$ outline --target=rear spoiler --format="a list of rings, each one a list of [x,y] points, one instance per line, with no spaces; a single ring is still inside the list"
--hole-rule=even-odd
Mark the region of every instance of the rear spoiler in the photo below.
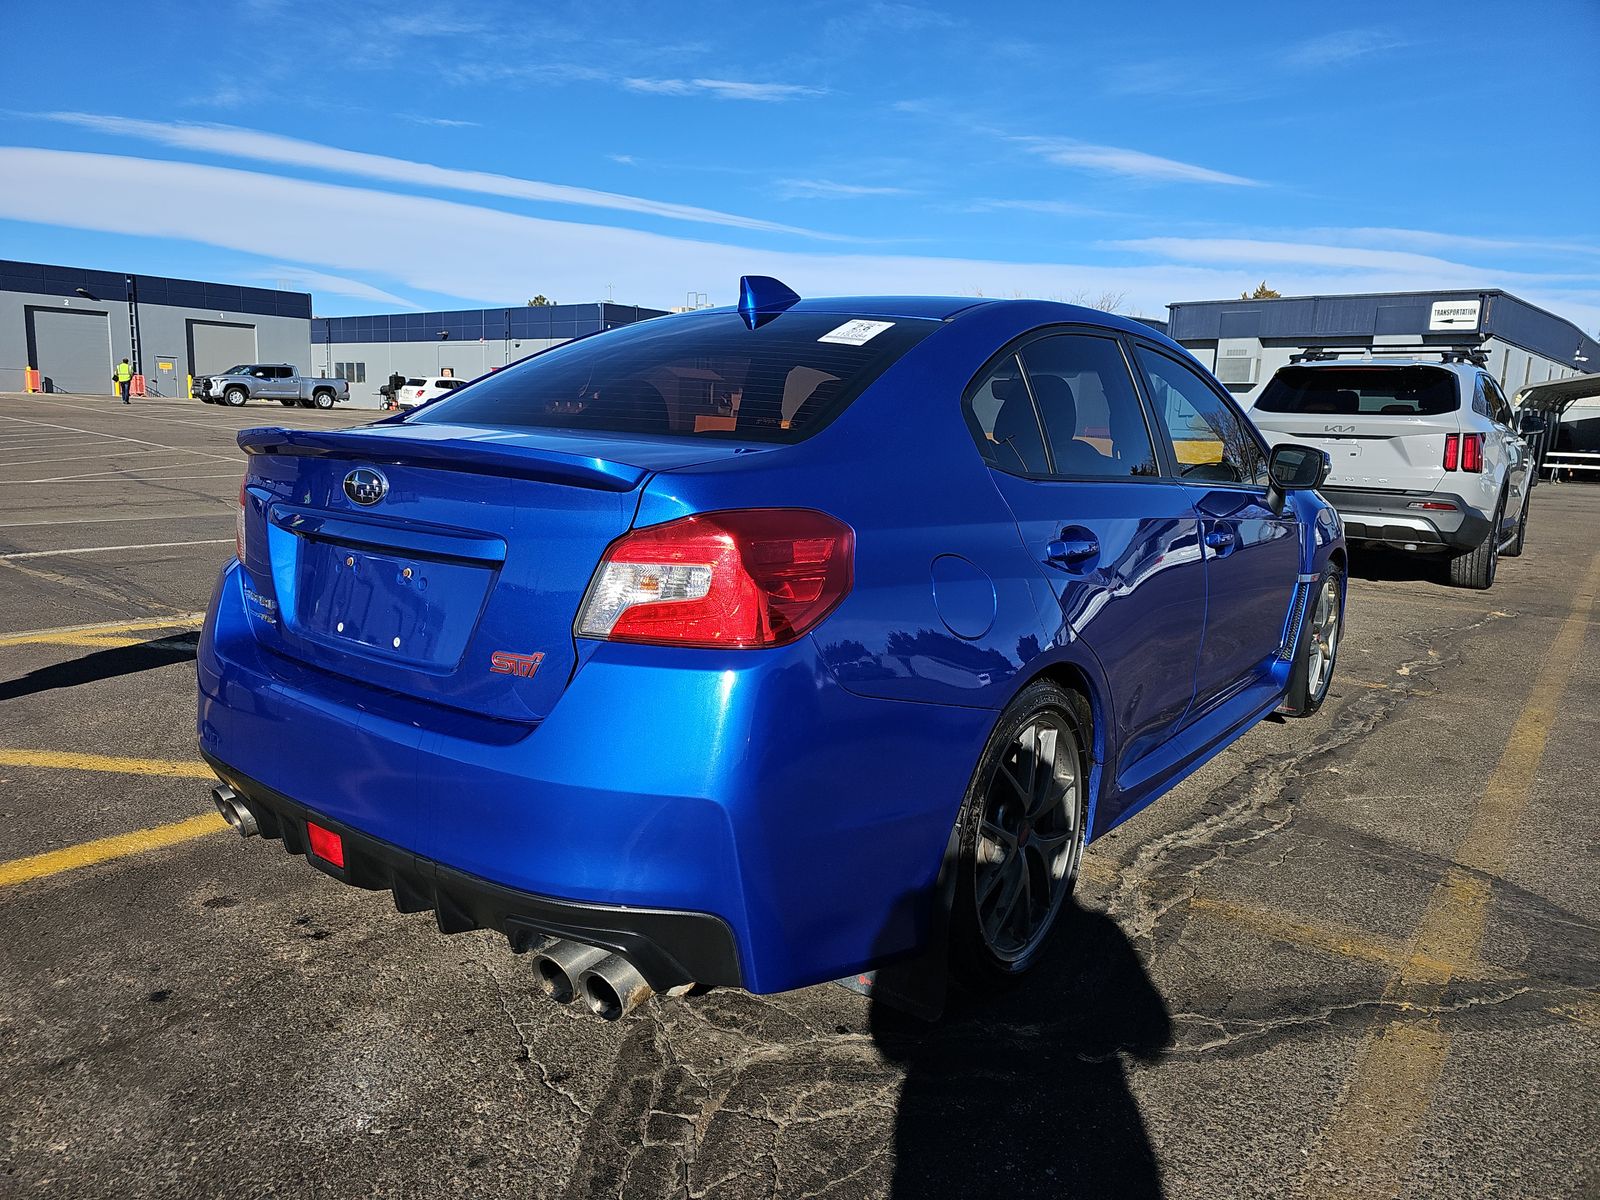
[[[276,455],[345,458],[381,465],[428,467],[488,475],[535,480],[621,493],[633,490],[650,473],[647,469],[603,458],[565,453],[541,447],[512,445],[462,437],[422,438],[412,427],[387,429],[379,425],[355,430],[323,430],[264,427],[241,430],[236,442],[249,455]]]

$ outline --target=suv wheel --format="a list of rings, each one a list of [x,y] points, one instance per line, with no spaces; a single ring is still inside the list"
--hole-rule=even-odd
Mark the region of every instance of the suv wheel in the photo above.
[[[1345,575],[1336,563],[1329,562],[1306,599],[1306,611],[1303,615],[1284,701],[1279,711],[1293,717],[1308,717],[1318,711],[1327,695],[1333,675],[1339,643],[1341,639],[1345,594]]]
[[[1488,590],[1492,585],[1496,575],[1499,553],[1500,532],[1505,499],[1502,494],[1490,523],[1490,528],[1483,542],[1472,550],[1451,559],[1449,565],[1450,580],[1453,585],[1476,590]]]
[[[1077,876],[1086,838],[1090,724],[1089,707],[1082,697],[1046,680],[1026,687],[1004,711],[979,760],[958,820],[960,856],[951,927],[952,969],[964,982],[982,989],[1021,975],[1036,963]]]
[[[243,406],[248,398],[248,390],[241,386],[231,386],[224,391],[223,398],[226,405],[236,407]]]
[[[1525,491],[1518,520],[1513,538],[1500,552],[1503,557],[1519,557],[1523,552],[1525,542],[1532,487],[1528,486]]]

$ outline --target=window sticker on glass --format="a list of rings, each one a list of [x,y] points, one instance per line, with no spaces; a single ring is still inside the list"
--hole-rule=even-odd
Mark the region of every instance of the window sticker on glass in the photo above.
[[[894,323],[890,322],[856,319],[845,323],[818,338],[818,342],[859,346],[863,345],[886,330],[892,328]]]

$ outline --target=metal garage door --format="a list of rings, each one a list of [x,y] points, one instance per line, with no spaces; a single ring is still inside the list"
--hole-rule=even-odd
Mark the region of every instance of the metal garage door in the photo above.
[[[27,311],[27,333],[31,362],[41,373],[42,380],[49,391],[89,394],[111,394],[113,387],[109,315],[105,312],[29,307]]]
[[[256,329],[254,325],[189,320],[190,373],[195,375],[218,373],[235,364],[255,363],[257,354]]]

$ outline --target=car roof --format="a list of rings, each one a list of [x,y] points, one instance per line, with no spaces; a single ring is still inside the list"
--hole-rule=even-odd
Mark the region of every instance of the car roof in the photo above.
[[[854,317],[871,317],[949,321],[960,315],[980,310],[995,313],[1012,312],[1022,321],[1037,325],[1077,323],[1095,325],[1146,336],[1186,355],[1191,354],[1151,325],[1139,320],[1102,310],[1055,301],[1031,299],[994,299],[982,297],[901,296],[889,295],[803,298],[783,311],[839,314]],[[722,306],[682,315],[737,312],[734,306]]]
[[[1314,361],[1285,364],[1277,370],[1300,369],[1310,369],[1321,370],[1353,367],[1369,369],[1375,366],[1410,367],[1427,367],[1450,371],[1456,373],[1477,372],[1483,369],[1471,363],[1444,362],[1436,358],[1374,355],[1341,359],[1336,361]]]

